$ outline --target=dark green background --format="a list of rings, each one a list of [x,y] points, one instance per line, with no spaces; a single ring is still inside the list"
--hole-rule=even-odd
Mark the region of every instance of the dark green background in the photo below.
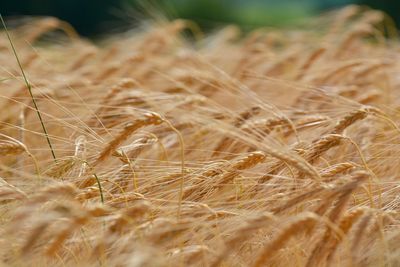
[[[174,0],[164,1],[160,0],[144,1],[140,3],[136,0],[0,0],[0,11],[4,17],[17,17],[23,15],[51,15],[70,22],[82,35],[94,36],[100,33],[107,33],[126,30],[136,22],[140,21],[149,16],[148,11],[157,11],[171,18],[180,17],[192,19],[206,29],[226,23],[235,23],[249,29],[259,26],[279,26],[295,24],[302,19],[322,11],[352,3],[361,4],[384,10],[394,18],[399,26],[400,22],[400,0],[307,0],[203,0]]]

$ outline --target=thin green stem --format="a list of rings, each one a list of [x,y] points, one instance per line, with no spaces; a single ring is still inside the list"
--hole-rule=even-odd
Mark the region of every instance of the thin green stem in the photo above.
[[[104,196],[102,187],[101,182],[99,178],[95,172],[94,171],[94,170],[89,164],[86,160],[81,160],[82,163],[87,165],[90,170],[91,171],[93,176],[95,177],[99,190],[101,201],[103,205],[104,203]]]
[[[6,80],[10,80],[13,78],[2,78],[1,77],[0,82],[8,81]]]
[[[104,204],[104,197],[101,184],[100,181],[100,180],[96,174],[97,173],[93,173],[93,175],[95,178],[97,182],[99,188],[100,194],[100,196],[102,204]]]
[[[27,88],[29,92],[31,98],[38,117],[40,121],[43,131],[46,137],[47,142],[54,160],[57,164],[57,159],[52,145],[46,128],[36,101],[32,92],[32,88],[26,76],[21,63],[18,56],[15,48],[5,23],[1,14],[0,13],[0,18],[8,39],[10,43],[11,47],[20,69]]]

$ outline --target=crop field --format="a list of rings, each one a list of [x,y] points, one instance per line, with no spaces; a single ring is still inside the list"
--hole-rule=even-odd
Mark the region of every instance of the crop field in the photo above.
[[[357,6],[349,6],[314,18],[298,28],[263,28],[244,33],[236,26],[228,25],[213,32],[203,33],[194,23],[184,20],[146,22],[138,29],[104,38],[95,42],[79,37],[69,24],[50,17],[5,22],[9,29],[0,31],[0,266],[254,266],[400,266],[400,45],[397,30],[389,17],[379,11]]]

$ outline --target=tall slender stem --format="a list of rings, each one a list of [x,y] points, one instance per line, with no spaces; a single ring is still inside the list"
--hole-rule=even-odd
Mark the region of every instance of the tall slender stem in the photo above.
[[[18,56],[15,48],[5,23],[1,14],[0,13],[0,18],[11,46],[13,52],[16,59],[26,85],[33,103],[35,109],[38,117],[39,119],[44,133],[49,147],[54,160],[57,164],[57,159],[51,142],[46,128],[39,109],[35,98],[32,92],[32,88],[26,76],[21,63]]]

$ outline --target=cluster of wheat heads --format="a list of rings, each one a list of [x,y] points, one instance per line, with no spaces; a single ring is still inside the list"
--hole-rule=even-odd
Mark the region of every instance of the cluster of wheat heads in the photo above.
[[[78,37],[68,25],[55,19],[31,19],[20,26],[10,27],[9,33],[28,81],[24,80],[5,32],[0,35],[0,122],[0,213],[0,266],[360,266],[398,266],[400,262],[399,197],[400,143],[400,45],[390,20],[381,12],[353,6],[311,20],[305,30],[285,30],[261,29],[245,34],[231,25],[205,37],[189,22],[181,20],[156,24],[94,44]],[[54,151],[54,161],[31,97],[34,96]],[[193,31],[196,41],[184,37],[185,30]],[[62,35],[56,38],[51,36],[55,31]]]

